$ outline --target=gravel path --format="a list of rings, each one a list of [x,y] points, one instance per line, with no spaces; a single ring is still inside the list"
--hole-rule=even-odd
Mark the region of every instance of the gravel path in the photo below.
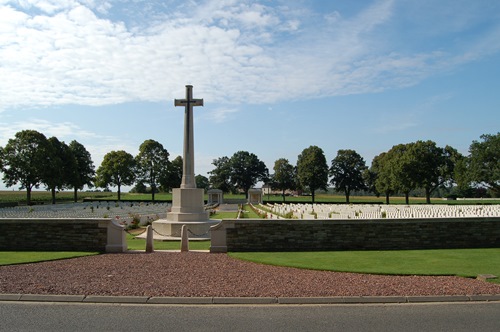
[[[340,296],[383,296],[500,294],[500,285],[492,284],[478,280],[456,277],[398,276],[387,276],[305,270],[292,268],[270,266],[236,260],[224,254],[213,254],[192,252],[186,253],[167,253],[158,252],[151,254],[140,253],[114,254],[106,254],[65,260],[10,266],[0,266],[0,293],[45,294],[135,296],[218,297],[317,297]]]

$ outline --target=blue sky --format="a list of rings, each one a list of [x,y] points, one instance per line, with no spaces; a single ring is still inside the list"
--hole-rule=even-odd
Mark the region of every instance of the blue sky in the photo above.
[[[355,149],[370,166],[373,157],[397,144],[431,139],[440,146],[451,145],[466,155],[472,140],[479,140],[481,134],[496,134],[500,128],[500,2],[496,0],[455,0],[287,1],[283,0],[239,1],[226,0],[182,1],[0,0],[0,145],[4,146],[19,130],[33,129],[67,142],[77,140],[89,149],[97,169],[105,153],[123,149],[136,156],[143,140],[154,139],[163,144],[173,159],[182,153],[183,109],[174,107],[174,98],[184,98],[186,84],[192,84],[194,98],[204,98],[205,107],[195,107],[195,173],[205,175],[213,169],[212,160],[242,150],[254,153],[272,170],[275,160],[286,157],[293,165],[303,149],[313,145],[321,146],[329,163],[340,149]]]

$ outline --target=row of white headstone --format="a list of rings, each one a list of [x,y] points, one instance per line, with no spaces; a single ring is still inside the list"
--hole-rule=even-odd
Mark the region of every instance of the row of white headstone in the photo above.
[[[85,202],[83,203],[75,203],[48,205],[20,206],[0,209],[0,218],[95,218],[109,218],[118,219],[123,222],[130,222],[135,217],[139,216],[142,222],[164,218],[171,204],[167,203],[147,203],[125,202]]]
[[[500,217],[500,205],[375,205],[377,204],[369,205],[328,204],[267,204],[265,207],[268,219],[282,219],[286,216],[292,216],[296,219],[375,219],[386,218],[390,219],[405,218],[438,218],[471,217]]]

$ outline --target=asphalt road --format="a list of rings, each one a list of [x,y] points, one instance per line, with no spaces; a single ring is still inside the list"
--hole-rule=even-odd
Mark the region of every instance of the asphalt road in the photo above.
[[[346,331],[479,331],[483,332],[500,330],[500,302],[402,304],[350,305],[171,305],[90,304],[76,303],[10,302],[0,302],[0,331],[164,331]]]

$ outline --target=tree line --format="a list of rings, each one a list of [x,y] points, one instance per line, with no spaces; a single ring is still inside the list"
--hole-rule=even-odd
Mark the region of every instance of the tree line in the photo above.
[[[209,172],[209,178],[200,175],[196,176],[197,188],[216,188],[228,192],[242,191],[246,193],[258,182],[269,184],[273,189],[281,191],[284,201],[286,190],[306,190],[310,192],[314,203],[316,190],[326,190],[330,183],[336,190],[344,193],[348,204],[351,192],[362,190],[385,196],[387,205],[392,194],[404,193],[408,205],[410,192],[416,189],[423,189],[429,204],[431,195],[437,188],[454,188],[459,196],[470,197],[477,187],[486,188],[491,196],[500,197],[500,132],[495,135],[481,135],[481,141],[473,141],[469,149],[469,156],[464,156],[451,146],[439,147],[432,141],[421,141],[393,146],[390,150],[374,157],[370,167],[356,151],[347,149],[339,150],[329,166],[322,148],[311,146],[303,150],[297,159],[296,165],[291,165],[285,157],[275,160],[272,175],[266,166],[255,154],[240,150],[230,157],[226,156],[213,160],[214,169]],[[26,189],[28,205],[31,201],[31,189],[44,185],[52,194],[53,204],[58,190],[73,189],[75,203],[77,199],[77,192],[86,186],[105,188],[116,185],[120,201],[121,187],[136,184],[133,190],[137,192],[151,192],[153,201],[157,192],[165,192],[180,186],[182,177],[182,156],[170,161],[168,152],[161,143],[150,139],[142,143],[136,156],[122,150],[108,152],[96,171],[90,154],[83,145],[74,140],[68,145],[54,137],[47,138],[43,134],[33,130],[25,130],[17,133],[4,147],[0,147],[0,168],[3,173],[3,180],[7,188],[20,183],[20,189]]]
[[[137,183],[138,192],[148,184],[151,189],[153,201],[156,192],[180,186],[182,175],[182,158],[178,157],[170,163],[168,151],[158,142],[153,140],[146,140],[139,148],[139,152],[135,157],[123,150],[106,153],[100,167],[96,170],[90,154],[82,144],[74,140],[68,144],[60,141],[55,137],[46,138],[45,135],[34,130],[26,130],[16,133],[14,138],[10,139],[5,147],[0,147],[0,167],[5,185],[9,187],[19,184],[21,189],[26,189],[27,195],[27,203],[31,204],[31,191],[43,185],[52,192],[52,203],[55,204],[57,190],[74,189],[74,201],[77,202],[77,192],[86,186],[89,188],[114,186],[118,187],[118,199],[121,200],[121,186]]]
[[[389,204],[391,195],[401,193],[405,195],[406,204],[409,204],[409,195],[413,190],[423,189],[428,204],[433,192],[440,188],[453,189],[459,197],[471,197],[478,188],[484,188],[491,197],[500,197],[500,132],[495,135],[481,135],[481,141],[473,141],[469,149],[469,156],[464,156],[451,146],[440,147],[433,141],[419,141],[411,143],[395,145],[388,151],[375,156],[369,168],[365,161],[356,151],[348,149],[339,150],[329,167],[323,150],[316,146],[311,146],[303,150],[298,156],[296,165],[291,165],[285,157],[275,161],[273,169],[274,173],[270,175],[265,165],[254,154],[244,151],[237,152],[231,157],[221,157],[213,161],[215,169],[211,171],[209,181],[211,185],[226,192],[241,190],[247,193],[249,189],[259,181],[269,184],[272,189],[281,191],[284,202],[286,190],[308,190],[311,194],[314,203],[316,190],[326,190],[330,183],[336,191],[345,193],[346,203],[350,202],[350,192],[362,190],[385,196],[386,203]]]

